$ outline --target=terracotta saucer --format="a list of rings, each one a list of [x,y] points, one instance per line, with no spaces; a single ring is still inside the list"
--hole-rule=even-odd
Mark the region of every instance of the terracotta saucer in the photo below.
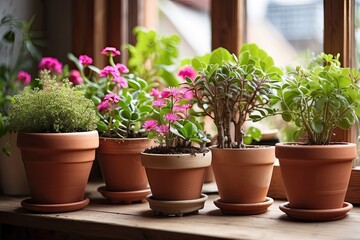
[[[131,204],[137,202],[146,202],[146,196],[150,194],[152,192],[151,191],[148,187],[148,189],[134,191],[118,192],[107,191],[106,186],[100,186],[98,189],[99,192],[112,203],[114,204],[118,203],[125,204]]]
[[[84,198],[84,200],[78,202],[62,204],[37,204],[33,202],[31,198],[30,198],[23,200],[21,203],[22,207],[29,211],[45,213],[56,213],[67,212],[76,211],[82,209],[88,205],[90,201],[88,198]]]
[[[183,214],[196,212],[204,207],[204,203],[208,198],[208,196],[204,194],[201,194],[201,197],[197,199],[190,200],[172,201],[167,201],[157,200],[152,197],[152,195],[148,195],[147,198],[150,208],[154,211],[156,215],[164,215],[169,216],[173,215],[178,216],[183,216]]]
[[[324,209],[320,210],[306,209],[299,209],[289,208],[288,206],[289,202],[287,202],[280,205],[279,206],[280,210],[286,213],[289,217],[300,220],[309,221],[328,221],[337,220],[343,218],[353,207],[354,206],[350,203],[346,202],[345,201],[342,208],[334,209]]]
[[[219,199],[214,200],[214,204],[220,209],[223,214],[234,215],[252,215],[259,214],[263,213],[267,211],[268,207],[270,207],[274,201],[272,198],[268,197],[267,196],[264,202],[256,203],[243,204],[231,203],[227,203],[223,202]]]

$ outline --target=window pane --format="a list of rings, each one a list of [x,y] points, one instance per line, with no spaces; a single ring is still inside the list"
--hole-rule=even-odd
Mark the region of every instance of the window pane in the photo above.
[[[276,64],[280,66],[295,65],[302,63],[306,58],[310,52],[320,53],[323,49],[323,0],[300,0],[296,1],[286,0],[258,0],[256,1],[247,1],[247,42],[252,42],[256,43],[270,54],[274,59]]]
[[[355,0],[355,22],[354,20],[355,26],[355,67],[359,69],[360,67],[360,0]],[[358,157],[356,165],[360,165],[360,151],[359,153],[360,146],[359,142],[360,138],[359,136],[360,130],[360,126],[358,123]]]
[[[250,43],[255,43],[273,57],[276,65],[284,68],[288,66],[296,67],[296,65],[303,64],[310,57],[312,52],[316,54],[323,51],[323,0],[299,0],[295,1],[289,0],[262,0],[250,1],[247,1],[247,30],[246,41]],[[262,131],[264,137],[264,133],[272,133],[278,129],[278,136],[281,141],[294,141],[293,136],[295,127],[283,121],[280,116],[268,118],[261,122],[254,125]]]
[[[209,12],[210,8],[210,0],[159,0],[159,14],[158,27],[157,31],[164,35],[176,34],[180,36],[181,39],[179,49],[179,55],[180,59],[193,57],[198,55],[202,55],[211,51],[211,35],[210,16]]]

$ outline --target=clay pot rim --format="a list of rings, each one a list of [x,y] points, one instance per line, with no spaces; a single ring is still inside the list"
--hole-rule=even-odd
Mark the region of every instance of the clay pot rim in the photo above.
[[[220,147],[213,145],[215,146],[210,146],[209,149],[211,150],[232,151],[254,151],[258,150],[271,149],[275,148],[275,146],[269,145],[247,145],[246,144],[247,148],[218,148]]]
[[[316,148],[314,149],[321,148],[335,148],[333,147],[339,148],[343,148],[352,147],[356,145],[355,143],[345,142],[331,142],[330,144],[324,145],[313,145],[303,142],[286,142],[282,143],[276,143],[275,147],[288,148]]]
[[[88,135],[94,133],[98,134],[98,131],[96,130],[92,130],[88,131],[73,132],[63,133],[24,133],[26,132],[22,133],[16,133],[19,135],[30,135],[39,136],[43,135],[50,136],[55,135],[53,136],[68,135]]]
[[[99,139],[106,140],[104,141],[108,140],[112,140],[127,141],[134,141],[147,140],[151,141],[152,140],[145,137],[137,138],[122,138],[118,137],[120,138],[110,137],[103,137],[99,136]]]
[[[187,154],[157,154],[147,153],[141,152],[141,160],[142,164],[145,168],[166,169],[182,169],[201,168],[210,166],[212,159],[212,155],[211,151],[205,153]],[[180,160],[179,158],[184,158]]]

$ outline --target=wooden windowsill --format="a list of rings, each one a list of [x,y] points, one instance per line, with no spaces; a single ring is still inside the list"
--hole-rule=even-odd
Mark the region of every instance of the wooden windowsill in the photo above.
[[[13,234],[14,238],[9,239],[18,239],[15,234],[21,234],[19,230],[26,231],[26,239],[63,239],[72,236],[65,239],[261,239],[356,239],[360,234],[360,207],[354,207],[343,220],[336,221],[315,223],[308,223],[293,221],[277,208],[283,201],[276,200],[266,213],[258,215],[246,216],[225,216],[213,205],[213,200],[218,198],[218,194],[210,194],[204,208],[197,214],[180,217],[167,217],[155,216],[146,203],[127,205],[109,204],[95,189],[100,185],[91,183],[88,187],[87,195],[92,201],[84,210],[69,213],[47,214],[30,213],[20,207],[20,202],[24,198],[0,196],[0,203],[0,239],[7,239],[7,234]],[[46,238],[46,234],[51,237]]]
[[[345,200],[345,201],[349,202],[353,204],[360,204],[360,167],[356,167],[352,169],[352,171],[351,176],[347,193]],[[274,167],[271,183],[268,195],[275,199],[277,199],[286,200],[286,196],[282,179],[279,165],[276,163]]]

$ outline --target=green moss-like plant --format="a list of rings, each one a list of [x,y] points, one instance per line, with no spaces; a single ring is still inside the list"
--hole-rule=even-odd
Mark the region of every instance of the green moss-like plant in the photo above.
[[[59,83],[50,75],[48,71],[41,71],[39,80],[43,87],[34,89],[27,87],[22,92],[15,96],[10,111],[8,120],[9,130],[21,133],[59,133],[78,132],[95,130],[97,121],[99,120],[94,109],[94,105],[92,101],[84,97],[82,92],[78,91],[65,79],[63,83]]]

